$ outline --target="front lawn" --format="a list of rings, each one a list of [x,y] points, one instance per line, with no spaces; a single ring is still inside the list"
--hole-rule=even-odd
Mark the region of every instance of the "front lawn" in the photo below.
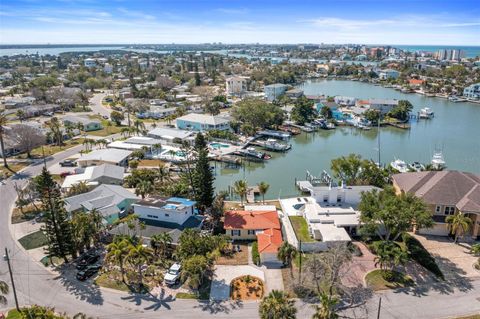
[[[39,230],[38,230],[19,239],[19,243],[27,250],[29,250],[41,247],[46,245],[47,243],[47,238],[43,231]]]
[[[51,144],[52,145],[44,145],[43,148],[43,152],[42,153],[42,148],[41,146],[36,148],[32,150],[31,154],[32,158],[43,158],[43,153],[44,151],[45,156],[50,156],[59,152],[64,151],[75,146],[79,145],[83,143],[83,138],[78,138],[76,139],[72,139],[65,141],[64,141],[63,145],[60,146]],[[24,159],[28,157],[25,153],[17,156],[15,157]]]
[[[414,285],[414,283],[411,277],[407,275],[400,272],[387,270],[376,269],[372,271],[365,276],[365,280],[368,287],[376,291],[379,290],[391,289],[402,288]]]
[[[16,163],[8,163],[9,167],[7,168],[4,167],[2,163],[2,165],[0,168],[0,177],[7,178],[8,178],[21,170],[29,165],[31,163],[25,162],[18,162]]]
[[[11,220],[12,224],[14,224],[32,220],[33,219],[38,216],[41,212],[36,211],[36,209],[34,205],[29,205],[23,208],[23,212],[17,207],[13,209]]]
[[[98,276],[95,280],[95,284],[102,287],[118,290],[128,292],[130,291],[129,287],[123,282],[120,280],[118,280],[110,275],[109,273],[103,273]]]
[[[223,255],[222,255],[216,259],[216,264],[221,265],[244,265],[248,264],[248,245],[244,243],[240,244],[234,243],[235,246],[239,245],[240,247],[240,251],[238,252],[233,252]]]
[[[295,232],[296,236],[299,241],[306,242],[314,242],[314,239],[311,238],[310,233],[309,235],[308,225],[305,219],[301,216],[289,216],[290,221]]]

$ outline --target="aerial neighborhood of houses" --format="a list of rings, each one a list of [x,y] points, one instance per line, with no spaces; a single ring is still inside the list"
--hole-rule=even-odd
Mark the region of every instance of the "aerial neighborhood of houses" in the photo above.
[[[162,300],[194,299],[214,302],[255,301],[255,312],[266,319],[295,317],[265,315],[277,298],[284,298],[278,303],[299,317],[317,313],[347,314],[354,308],[377,309],[378,299],[385,294],[419,288],[426,292],[448,286],[453,291],[467,289],[464,283],[480,276],[480,176],[477,171],[480,153],[465,160],[465,165],[444,155],[444,149],[406,156],[407,140],[396,137],[414,134],[413,125],[429,128],[437,121],[431,108],[411,104],[407,94],[416,93],[428,100],[459,105],[480,103],[480,61],[466,57],[462,50],[414,53],[389,46],[342,45],[225,47],[233,55],[213,53],[217,45],[205,45],[193,50],[172,44],[170,51],[135,52],[134,48],[110,51],[61,53],[58,57],[32,54],[0,57],[1,104],[0,127],[2,166],[0,173],[2,242],[18,243],[20,257],[36,262],[21,267],[42,267],[38,270],[13,270],[19,289],[26,289],[29,278],[18,275],[29,271],[61,277],[67,284],[56,289],[69,295],[68,286],[116,289],[121,298],[105,295],[105,304],[125,303],[132,295],[162,304]],[[365,87],[383,86],[385,94],[353,96],[316,91],[307,85],[319,81]],[[344,139],[364,147],[363,157],[335,144]],[[394,318],[423,318],[421,309]],[[27,291],[21,290],[21,307],[34,304],[26,302]],[[72,301],[77,307],[92,301],[77,299]],[[393,151],[412,160],[408,163],[396,157]],[[315,139],[323,142],[313,150],[309,148]],[[307,301],[316,307],[298,306]],[[386,307],[396,307],[389,299]]]

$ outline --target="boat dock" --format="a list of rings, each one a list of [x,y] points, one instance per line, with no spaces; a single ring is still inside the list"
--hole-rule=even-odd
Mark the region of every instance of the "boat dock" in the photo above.
[[[217,155],[219,156],[215,156],[211,157],[211,161],[212,160],[219,162],[230,164],[241,165],[242,161],[238,158],[234,156],[230,155]]]
[[[287,140],[291,138],[291,134],[286,132],[281,131],[269,130],[264,130],[257,133],[258,134],[261,136],[271,137],[274,138],[283,140]]]

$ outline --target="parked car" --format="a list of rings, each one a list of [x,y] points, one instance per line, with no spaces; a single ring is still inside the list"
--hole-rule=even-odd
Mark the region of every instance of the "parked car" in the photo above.
[[[101,269],[101,265],[90,265],[83,270],[79,271],[76,276],[77,279],[81,281],[83,281],[91,277],[95,274]]]
[[[104,118],[102,119],[108,119],[110,118],[106,115],[101,116]]]
[[[169,269],[165,275],[164,278],[165,283],[168,285],[174,285],[178,283],[180,279],[181,268],[181,264],[177,263],[174,263]]]
[[[66,159],[64,160],[59,163],[61,167],[72,167],[77,166],[77,164],[74,160],[68,159]]]
[[[95,263],[99,260],[100,256],[96,254],[86,254],[84,258],[83,257],[79,263],[78,261],[76,268],[80,270],[85,269],[90,265]]]
[[[60,172],[60,177],[62,178],[66,178],[64,177],[74,174],[71,172],[66,171],[61,173]]]

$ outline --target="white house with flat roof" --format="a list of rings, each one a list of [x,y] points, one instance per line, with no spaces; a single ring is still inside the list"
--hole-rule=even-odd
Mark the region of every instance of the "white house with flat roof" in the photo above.
[[[108,148],[106,149],[101,149],[95,150],[77,159],[77,163],[82,167],[100,165],[105,163],[120,166],[127,166],[128,162],[128,158],[132,153],[132,151],[112,148]]]
[[[195,132],[190,131],[180,130],[175,128],[157,127],[147,133],[147,136],[164,141],[173,143],[174,140],[185,141],[190,141],[194,139]]]
[[[149,197],[132,205],[135,214],[141,219],[150,220],[180,225],[185,224],[190,218],[195,216],[197,213],[195,208],[196,202],[188,199],[175,197],[169,198],[168,199],[159,197]]]

